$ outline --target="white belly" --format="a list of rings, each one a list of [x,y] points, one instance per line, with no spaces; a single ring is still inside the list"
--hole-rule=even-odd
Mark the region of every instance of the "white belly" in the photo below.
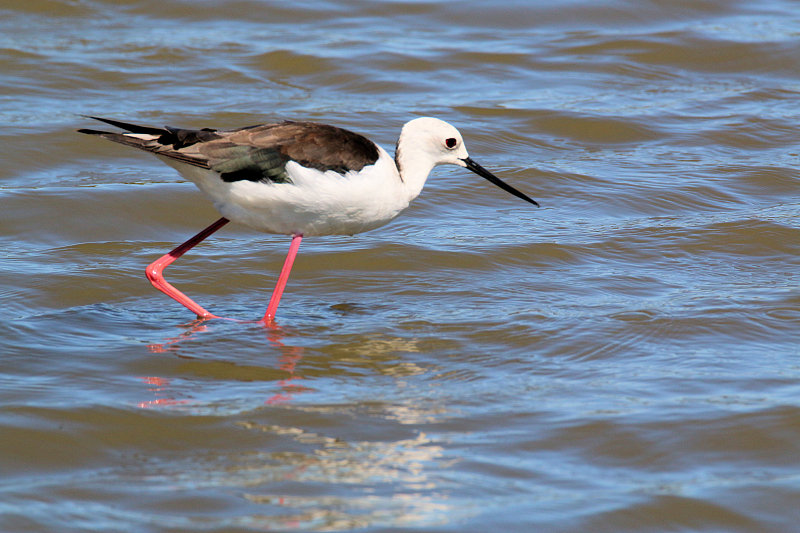
[[[383,149],[377,162],[361,170],[343,175],[331,171],[323,172],[303,167],[293,162],[288,162],[286,169],[293,183],[267,183],[248,181],[224,182],[216,172],[180,163],[164,158],[165,162],[178,169],[183,176],[197,185],[213,202],[222,215],[231,220],[268,233],[283,234],[302,234],[306,236],[342,234],[350,235],[370,230],[388,223],[407,207],[410,200],[392,159]]]

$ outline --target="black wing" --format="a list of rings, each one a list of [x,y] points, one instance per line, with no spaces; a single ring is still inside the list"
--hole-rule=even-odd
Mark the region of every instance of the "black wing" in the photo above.
[[[95,117],[89,117],[118,127],[130,133],[116,133],[87,129],[77,130],[82,133],[98,135],[107,139],[144,150],[191,165],[214,170],[220,174],[222,179],[229,182],[243,180],[282,183],[290,181],[285,169],[287,163],[292,160],[303,166],[324,171],[331,170],[341,174],[351,171],[357,171],[376,162],[380,152],[373,142],[351,131],[324,124],[286,121],[281,123],[260,125],[225,131],[206,129],[155,128]]]

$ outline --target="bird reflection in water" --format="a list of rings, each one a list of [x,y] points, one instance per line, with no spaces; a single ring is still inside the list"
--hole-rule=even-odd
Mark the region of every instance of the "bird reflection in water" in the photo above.
[[[278,327],[274,326],[264,329],[269,344],[280,353],[277,369],[282,371],[287,375],[276,383],[280,390],[265,400],[265,404],[272,405],[290,402],[295,395],[310,389],[297,383],[302,377],[296,374],[296,366],[303,356],[303,348],[298,346],[287,346],[283,341],[287,334]],[[155,376],[140,376],[140,380],[149,386],[148,390],[155,395],[155,399],[138,403],[138,407],[143,408],[161,407],[191,404],[191,400],[176,398],[170,378]],[[161,343],[148,344],[148,350],[153,354],[172,353],[181,358],[192,359],[194,358],[180,353],[181,343],[194,339],[199,335],[209,330],[206,320],[196,320],[188,324],[188,329],[175,337],[168,338]]]

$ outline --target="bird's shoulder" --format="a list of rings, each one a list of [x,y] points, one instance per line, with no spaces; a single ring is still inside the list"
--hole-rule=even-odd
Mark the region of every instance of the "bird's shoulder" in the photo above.
[[[301,165],[322,170],[333,170],[337,172],[358,171],[364,167],[375,163],[379,157],[379,151],[377,145],[362,135],[343,128],[321,123],[285,121],[280,123],[257,125],[219,133],[227,143],[237,146],[247,146],[256,149],[273,150],[279,153],[288,160],[295,161]]]

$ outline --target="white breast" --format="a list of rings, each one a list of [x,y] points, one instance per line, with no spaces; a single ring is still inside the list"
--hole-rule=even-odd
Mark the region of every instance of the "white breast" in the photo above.
[[[294,162],[288,162],[286,169],[292,183],[268,183],[248,181],[224,182],[216,172],[179,163],[174,160],[164,158],[165,162],[175,167],[187,179],[195,183],[212,201],[221,214],[231,220],[268,233],[285,234],[301,233],[306,236],[341,234],[351,235],[379,227],[389,222],[408,206],[410,199],[391,156],[381,148],[378,162],[357,172],[350,172],[344,175],[331,171],[324,172],[304,167]]]

